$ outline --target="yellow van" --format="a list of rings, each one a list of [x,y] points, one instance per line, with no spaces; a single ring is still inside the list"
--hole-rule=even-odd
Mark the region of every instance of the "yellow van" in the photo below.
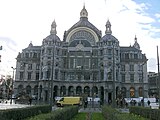
[[[74,105],[82,105],[82,97],[63,97],[59,100],[58,100],[56,104],[58,105],[56,106],[61,106]]]

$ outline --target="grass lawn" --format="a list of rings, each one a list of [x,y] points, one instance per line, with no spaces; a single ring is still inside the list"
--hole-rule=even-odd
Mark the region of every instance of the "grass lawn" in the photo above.
[[[75,116],[73,116],[75,117],[70,120],[86,120],[87,116],[86,118],[87,113],[79,113]],[[103,113],[92,113],[92,120],[104,120],[104,118],[102,114]]]
[[[86,117],[87,113],[79,113],[75,116],[73,116],[75,117],[70,120],[86,120]]]
[[[105,120],[102,114],[103,113],[92,113],[92,120]]]

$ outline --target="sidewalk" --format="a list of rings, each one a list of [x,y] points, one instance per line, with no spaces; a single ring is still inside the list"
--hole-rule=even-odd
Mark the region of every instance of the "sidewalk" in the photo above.
[[[102,112],[101,108],[84,108],[86,109],[82,108],[78,111],[81,112]]]

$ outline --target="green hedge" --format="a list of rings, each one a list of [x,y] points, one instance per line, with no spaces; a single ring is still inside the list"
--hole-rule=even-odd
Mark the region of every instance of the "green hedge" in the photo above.
[[[108,120],[117,120],[116,115],[121,113],[119,112],[115,109],[114,109],[109,106],[103,106],[102,109],[102,113],[105,119]]]
[[[129,107],[129,109],[130,113],[131,113],[142,116],[142,117],[149,118],[151,120],[160,120],[160,109],[154,109],[142,107],[134,106],[136,107]]]
[[[43,113],[47,113],[51,111],[52,109],[53,108],[49,105],[43,105],[39,106],[35,106],[23,108],[8,109],[6,110],[0,110],[0,120],[21,120],[26,118],[29,117]]]
[[[59,109],[51,112],[51,113],[46,114],[42,114],[26,119],[27,120],[69,120],[74,117],[77,113],[78,115],[78,107],[76,106],[70,106],[68,107],[61,108]]]
[[[148,119],[141,117],[141,116],[128,113],[122,113],[111,107],[107,106],[103,106],[102,109],[102,113],[105,118],[105,120],[148,120]]]

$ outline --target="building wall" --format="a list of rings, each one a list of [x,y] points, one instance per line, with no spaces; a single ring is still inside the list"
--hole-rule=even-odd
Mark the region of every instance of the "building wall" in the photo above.
[[[16,76],[15,85],[14,83],[15,94],[21,94],[38,95],[38,100],[45,101],[49,101],[51,96],[51,92],[53,92],[53,98],[57,96],[75,96],[79,95],[85,97],[89,96],[94,97],[100,97],[103,102],[111,101],[114,99],[118,99],[134,97],[147,97],[148,93],[147,65],[147,59],[140,49],[139,45],[137,42],[137,38],[135,38],[135,42],[133,46],[125,47],[119,46],[119,40],[112,35],[111,26],[110,22],[107,20],[105,35],[103,36],[101,35],[101,31],[88,21],[88,18],[86,13],[87,11],[83,8],[81,12],[85,12],[86,16],[80,16],[80,20],[75,24],[67,31],[65,31],[63,41],[56,35],[56,24],[54,20],[51,27],[50,35],[43,39],[41,46],[33,46],[31,42],[28,47],[22,50],[17,57]],[[35,76],[39,75],[39,77]]]

